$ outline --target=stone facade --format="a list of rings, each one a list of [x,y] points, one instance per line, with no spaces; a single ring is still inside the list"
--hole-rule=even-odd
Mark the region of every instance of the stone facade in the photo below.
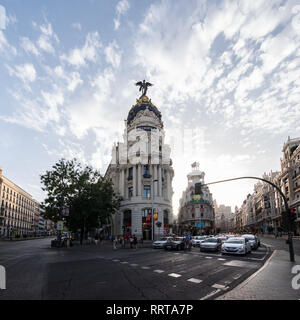
[[[169,226],[172,222],[173,213],[172,210],[172,197],[173,193],[172,184],[174,173],[171,159],[169,158],[170,150],[169,146],[164,143],[164,131],[160,113],[147,96],[142,96],[131,109],[125,122],[126,127],[124,131],[124,140],[113,147],[112,160],[104,176],[112,181],[116,192],[122,197],[121,207],[118,212],[111,216],[111,232],[116,235],[127,234],[134,234],[139,238],[148,239],[152,239],[152,226],[151,211],[153,206],[154,218],[157,212],[157,220],[154,221],[154,239],[170,231]],[[161,223],[160,227],[156,226],[157,222]]]

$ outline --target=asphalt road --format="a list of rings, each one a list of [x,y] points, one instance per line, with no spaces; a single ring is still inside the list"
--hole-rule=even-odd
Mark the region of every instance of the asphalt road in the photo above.
[[[0,299],[67,299],[142,300],[171,300],[175,299],[184,300],[213,299],[219,295],[233,288],[261,267],[272,251],[270,247],[263,246],[244,257],[228,256],[223,256],[219,253],[200,253],[198,248],[192,248],[192,252],[165,252],[164,250],[147,248],[113,250],[110,242],[97,247],[95,245],[77,246],[70,248],[50,248],[50,239],[39,239],[19,242],[0,242],[0,264],[6,268],[7,279],[6,290],[0,290]]]

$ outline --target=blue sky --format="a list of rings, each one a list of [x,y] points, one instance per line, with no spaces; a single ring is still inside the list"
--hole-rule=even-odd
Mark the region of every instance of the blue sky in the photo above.
[[[44,200],[40,188],[39,175],[49,169],[61,157],[78,159],[99,169],[104,173],[109,162],[113,143],[121,140],[128,111],[140,94],[133,83],[145,79],[155,84],[147,93],[162,113],[166,134],[166,140],[171,146],[175,172],[173,206],[176,215],[180,195],[187,185],[186,177],[192,162],[199,161],[207,182],[244,175],[262,176],[264,172],[280,170],[281,148],[288,137],[295,138],[300,136],[300,95],[299,58],[300,4],[295,1],[165,1],[29,0],[0,0],[0,4],[5,10],[5,26],[1,25],[1,9],[0,17],[0,162],[4,175],[27,190],[38,200]],[[253,181],[239,181],[210,187],[216,202],[232,206],[241,204],[246,195],[253,190]]]

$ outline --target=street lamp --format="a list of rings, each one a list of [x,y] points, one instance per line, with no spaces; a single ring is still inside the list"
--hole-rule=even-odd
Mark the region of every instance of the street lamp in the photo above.
[[[154,217],[153,219],[154,214],[153,209],[154,211],[153,207],[154,195],[154,182],[155,182],[159,181],[156,179],[154,180],[152,180],[151,196],[151,208],[152,224],[152,242],[154,239]]]

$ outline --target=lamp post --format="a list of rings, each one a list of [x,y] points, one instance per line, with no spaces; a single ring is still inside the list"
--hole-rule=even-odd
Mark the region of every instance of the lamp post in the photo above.
[[[151,218],[152,224],[151,222],[152,228],[152,242],[154,239],[154,220],[153,216],[154,214],[153,209],[154,211],[153,207],[154,197],[154,182],[155,182],[159,181],[156,179],[154,180],[152,180],[151,196]]]

